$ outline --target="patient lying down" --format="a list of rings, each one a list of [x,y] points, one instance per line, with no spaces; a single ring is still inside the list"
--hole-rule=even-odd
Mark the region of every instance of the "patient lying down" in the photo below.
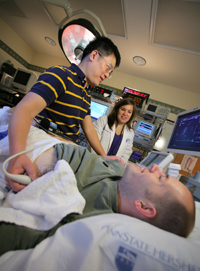
[[[167,231],[171,232],[184,237],[187,237],[194,227],[195,215],[195,207],[193,198],[191,193],[182,183],[170,176],[164,174],[155,163],[149,171],[146,167],[143,171],[141,167],[129,163],[126,168],[119,162],[114,160],[106,159],[98,155],[89,153],[86,149],[76,145],[70,144],[64,144],[60,143],[52,147],[40,155],[33,163],[39,176],[40,176],[53,169],[58,160],[63,159],[67,161],[71,167],[76,177],[79,191],[86,200],[86,204],[83,215],[75,216],[71,221],[84,217],[106,213],[120,213],[140,219]]]

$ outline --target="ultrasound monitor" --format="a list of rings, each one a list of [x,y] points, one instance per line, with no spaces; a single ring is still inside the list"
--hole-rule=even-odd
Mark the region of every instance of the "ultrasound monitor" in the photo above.
[[[91,105],[90,109],[91,111],[91,115],[92,121],[94,121],[98,119],[98,118],[104,115],[108,115],[112,109],[112,104],[97,99],[93,99],[93,97],[91,101]]]
[[[200,106],[190,110],[182,112],[178,114],[173,127],[166,149],[166,151],[174,153],[187,154],[189,155],[200,156]]]
[[[156,125],[148,122],[146,121],[140,120],[139,119],[134,127],[135,134],[136,133],[140,134],[147,138],[152,139],[155,133],[156,129]]]

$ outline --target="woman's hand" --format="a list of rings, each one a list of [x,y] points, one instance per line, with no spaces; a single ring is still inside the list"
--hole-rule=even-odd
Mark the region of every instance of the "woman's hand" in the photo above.
[[[125,166],[126,166],[123,160],[120,158],[116,156],[109,156],[107,155],[103,157],[110,159],[115,160],[121,161],[120,162]]]

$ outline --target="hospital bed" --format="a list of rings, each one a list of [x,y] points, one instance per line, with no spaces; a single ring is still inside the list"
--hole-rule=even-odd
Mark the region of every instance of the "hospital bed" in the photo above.
[[[195,201],[196,209],[196,217],[195,226],[192,232],[187,239],[183,238],[162,230],[135,218],[120,214],[106,214],[83,219],[64,225],[57,230],[54,235],[45,239],[34,248],[25,250],[10,251],[4,254],[0,258],[0,271],[7,271],[12,270],[19,271],[53,270],[88,271],[92,270],[103,271],[101,270],[110,271],[114,270],[133,271],[150,270],[154,271],[171,270],[179,270],[183,271],[188,270],[200,270],[200,203]],[[49,221],[48,212],[54,212],[50,204],[50,210],[42,210],[47,212],[47,216],[36,213],[30,213],[35,210],[19,210],[18,203],[23,202],[23,198],[28,198],[27,207],[31,201],[31,197],[34,187],[31,185],[21,192],[14,195],[12,191],[5,192],[5,199],[1,201],[0,214],[0,221],[5,221],[5,215],[9,213],[6,219],[7,222],[20,223],[25,227],[29,227],[40,230],[46,230],[54,225],[68,213],[76,211],[82,213],[84,206],[84,200],[79,193],[75,190],[73,206],[71,205],[63,198],[61,203],[59,215],[55,217],[55,221]],[[28,138],[27,145],[30,146],[49,140],[49,144],[43,147],[32,154],[32,159],[51,145],[56,143],[58,139],[50,140],[48,135],[36,128],[32,127]],[[5,131],[8,126],[8,122],[12,112],[10,108],[4,107],[0,112],[0,132]],[[8,155],[8,140],[6,136],[4,139],[0,140],[0,161],[1,167]],[[54,173],[54,176],[50,175],[53,179],[50,189],[54,189],[53,184],[59,171],[61,177],[67,173],[71,174],[70,170],[65,163],[60,163]],[[0,187],[5,187],[4,174],[0,168]],[[45,182],[45,179],[39,178],[39,182]],[[16,212],[19,220],[14,220]],[[36,210],[38,202],[36,201]],[[6,200],[10,197],[10,201]]]

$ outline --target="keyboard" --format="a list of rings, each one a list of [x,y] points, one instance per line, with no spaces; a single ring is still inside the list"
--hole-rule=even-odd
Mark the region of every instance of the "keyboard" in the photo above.
[[[136,142],[133,142],[133,147],[134,147],[144,152],[145,151],[149,151],[150,147],[150,144],[149,147],[143,145]]]
[[[128,160],[129,164],[130,162],[135,164],[139,162],[138,160],[137,162],[137,160],[130,157]]]

